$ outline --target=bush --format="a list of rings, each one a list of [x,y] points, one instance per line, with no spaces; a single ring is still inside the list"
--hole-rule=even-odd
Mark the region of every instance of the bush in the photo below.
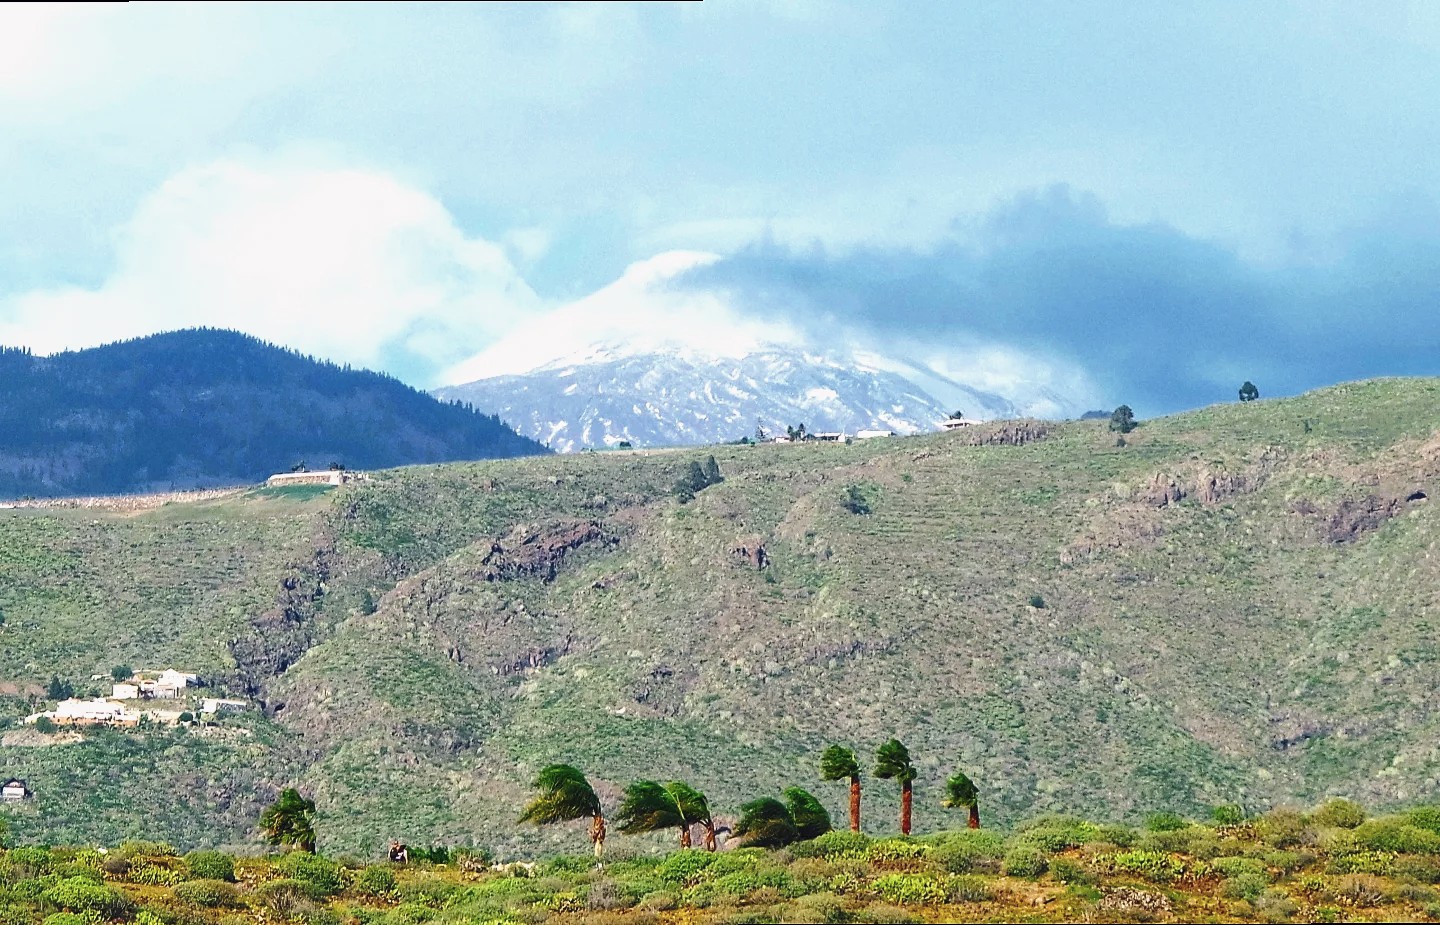
[[[1386,817],[1365,822],[1353,830],[1356,842],[1362,847],[1375,850],[1411,854],[1440,854],[1440,835],[1423,828],[1418,828],[1408,823],[1404,817]]]
[[[1187,828],[1192,823],[1177,814],[1172,812],[1158,812],[1147,815],[1145,822],[1146,830],[1152,832],[1169,832]]]
[[[90,920],[83,916],[72,912],[57,912],[46,917],[43,921],[43,925],[91,925]]]
[[[865,851],[865,856],[868,860],[882,862],[925,860],[930,851],[929,846],[904,837],[883,839],[872,842]]]
[[[613,879],[597,879],[590,884],[586,897],[586,905],[589,910],[610,911],[632,908],[636,903],[638,898],[621,883]]]
[[[230,882],[235,880],[233,859],[227,855],[217,851],[197,850],[185,855],[185,864],[189,876],[194,879],[215,880]]]
[[[856,921],[868,925],[911,925],[920,921],[908,911],[900,907],[884,903],[873,903],[858,912]]]
[[[1058,882],[1084,886],[1094,885],[1098,882],[1097,877],[1093,874],[1080,862],[1066,858],[1055,858],[1050,863],[1050,871],[1052,875]]]
[[[943,903],[948,899],[948,892],[944,884],[934,875],[926,874],[897,873],[880,876],[872,883],[872,889],[882,898],[891,903],[914,905],[931,905]]]
[[[1017,830],[1016,843],[1035,847],[1047,853],[1054,853],[1086,844],[1097,839],[1100,831],[1098,827],[1084,820],[1062,816],[1045,816],[1023,823]]]
[[[1299,906],[1288,897],[1283,891],[1271,889],[1251,901],[1253,907],[1259,916],[1266,922],[1287,922],[1299,911]]]
[[[1314,843],[1314,832],[1308,827],[1304,818],[1299,812],[1288,808],[1278,808],[1266,813],[1257,820],[1257,831],[1260,837],[1265,843],[1278,848],[1285,848]]]
[[[1260,896],[1269,886],[1268,878],[1262,873],[1245,871],[1227,879],[1221,891],[1227,898],[1252,900]]]
[[[110,887],[86,878],[73,877],[60,880],[44,891],[43,895],[45,899],[67,911],[98,914],[103,917],[113,919],[127,917],[133,909],[133,904],[129,899]]]
[[[1440,835],[1440,805],[1431,805],[1412,808],[1405,816],[1407,822],[1412,826]]]
[[[1011,876],[1034,878],[1043,875],[1048,868],[1048,861],[1044,852],[1035,846],[1021,844],[1013,848],[1006,854],[1002,863],[1002,873]]]
[[[41,874],[49,870],[52,863],[50,851],[42,847],[23,846],[10,849],[5,855],[5,860],[10,866],[20,872],[32,875]]]
[[[1251,873],[1265,876],[1267,868],[1264,862],[1260,859],[1247,857],[1224,857],[1213,860],[1211,866],[1220,872],[1226,877],[1233,877],[1247,873]]]
[[[1366,850],[1340,855],[1332,858],[1326,868],[1328,872],[1339,874],[1358,874],[1391,875],[1395,868],[1395,859],[1392,853],[1380,851]]]
[[[173,892],[176,898],[189,905],[210,908],[234,907],[240,905],[239,894],[234,884],[218,879],[202,879],[183,882],[174,887]]]
[[[1212,808],[1210,815],[1211,821],[1218,826],[1226,826],[1237,825],[1245,821],[1245,812],[1239,804],[1225,804]]]
[[[801,897],[783,913],[780,921],[789,925],[836,925],[848,921],[845,908],[839,898],[832,893],[817,893]]]
[[[862,833],[846,831],[831,831],[808,841],[798,843],[790,847],[792,855],[796,857],[824,857],[828,858],[847,857],[864,857],[871,840]]]
[[[148,863],[132,868],[128,876],[129,881],[138,885],[163,886],[173,886],[183,881],[185,877],[183,873],[166,867]]]
[[[699,881],[705,871],[718,855],[709,853],[696,849],[688,849],[671,853],[657,869],[657,875],[668,882],[685,885]]]
[[[1403,857],[1397,859],[1395,867],[1395,875],[1407,878],[1420,883],[1431,884],[1440,884],[1440,860],[1429,857]]]
[[[173,857],[177,855],[176,848],[166,843],[144,840],[126,840],[113,853],[114,855],[132,859],[140,857],[156,858]]]
[[[297,879],[278,879],[261,884],[255,891],[256,898],[263,905],[282,919],[290,919],[310,898],[310,886]]]
[[[675,893],[667,891],[656,891],[645,894],[637,905],[642,910],[652,912],[673,911],[679,905],[679,900]]]
[[[1109,860],[1111,865],[1115,870],[1135,875],[1156,883],[1168,883],[1185,874],[1185,866],[1183,862],[1165,853],[1142,850],[1130,850],[1113,855]]]
[[[462,889],[460,885],[452,881],[436,875],[425,875],[399,885],[398,893],[403,902],[423,905],[438,909],[444,908],[451,899]],[[522,883],[523,888],[527,891],[543,892],[537,884]]]
[[[275,864],[275,868],[289,878],[299,881],[307,887],[307,893],[313,898],[320,899],[338,894],[344,887],[339,865],[328,859],[302,851],[295,851],[285,855]]]
[[[372,866],[363,869],[357,877],[355,883],[355,890],[363,895],[374,897],[388,896],[396,890],[396,877],[390,869],[380,866]]]
[[[1314,824],[1322,826],[1354,829],[1363,823],[1366,818],[1365,810],[1359,804],[1347,799],[1334,798],[1328,800],[1311,814],[1310,821]]]
[[[1127,826],[1108,824],[1097,827],[1095,840],[1108,843],[1123,848],[1133,847],[1139,838],[1135,830]]]

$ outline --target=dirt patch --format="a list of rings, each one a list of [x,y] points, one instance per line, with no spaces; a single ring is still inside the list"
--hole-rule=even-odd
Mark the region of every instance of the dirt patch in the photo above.
[[[71,744],[82,741],[83,737],[79,732],[65,731],[47,734],[30,727],[8,730],[0,738],[0,746],[9,747],[42,747]]]
[[[481,562],[476,577],[488,582],[511,580],[528,577],[537,577],[544,582],[553,581],[566,557],[582,547],[595,544],[605,547],[617,545],[619,539],[603,529],[597,521],[591,521],[544,527],[519,527],[504,538],[494,540]]]

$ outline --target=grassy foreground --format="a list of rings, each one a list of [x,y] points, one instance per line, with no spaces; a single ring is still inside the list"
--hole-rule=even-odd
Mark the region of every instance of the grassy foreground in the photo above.
[[[713,853],[696,850],[642,853],[637,842],[611,853],[600,870],[589,856],[558,856],[533,864],[493,865],[483,851],[451,854],[443,864],[424,862],[401,866],[303,854],[256,858],[201,850],[182,857],[164,845],[132,840],[113,850],[25,847],[11,849],[0,858],[0,921],[76,925],[84,922],[189,923],[292,922],[314,923],[635,923],[846,923],[1042,921],[1428,921],[1440,918],[1440,805],[1371,819],[1353,802],[1333,799],[1309,814],[1284,808],[1247,820],[1233,807],[1216,811],[1217,822],[1195,824],[1167,814],[1152,817],[1143,830],[1048,815],[1006,834],[989,830],[952,831],[911,839],[875,839],[839,831],[780,850],[744,848]]]

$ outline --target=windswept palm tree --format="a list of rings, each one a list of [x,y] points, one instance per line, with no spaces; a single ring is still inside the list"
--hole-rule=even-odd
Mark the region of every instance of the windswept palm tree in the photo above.
[[[743,838],[746,847],[782,847],[798,840],[799,834],[790,809],[784,804],[773,798],[762,798],[743,805],[741,812],[741,817],[734,830],[735,836]]]
[[[807,791],[798,787],[789,787],[783,793],[786,804],[800,840],[809,840],[832,830],[831,819],[828,812],[818,799]]]
[[[820,762],[820,773],[823,780],[834,781],[848,778],[850,785],[849,814],[851,831],[860,832],[861,784],[861,768],[853,751],[837,744],[832,744],[822,754]]]
[[[897,739],[892,738],[877,749],[877,761],[874,774],[877,778],[897,780],[901,786],[901,814],[900,823],[901,833],[908,836],[911,832],[912,802],[912,785],[917,773],[906,747]]]
[[[682,781],[672,781],[664,785],[650,780],[638,780],[629,785],[616,815],[617,826],[622,833],[633,834],[657,831],[668,828],[678,828],[681,848],[691,847],[691,825],[699,824],[705,828],[705,845],[708,850],[715,850],[715,828],[707,800],[701,793]]]
[[[572,766],[563,764],[552,764],[541,770],[533,785],[539,793],[526,808],[519,821],[543,825],[589,817],[591,821],[589,835],[597,859],[602,856],[606,832],[606,825],[599,799],[583,773]]]
[[[942,806],[947,809],[960,808],[969,808],[969,817],[967,827],[971,829],[981,828],[978,810],[978,789],[967,775],[958,771],[946,781],[946,796],[942,801]]]
[[[303,852],[315,852],[316,835],[313,825],[316,808],[314,802],[301,796],[295,788],[285,788],[275,802],[265,808],[259,820],[259,828],[269,844],[294,846]]]

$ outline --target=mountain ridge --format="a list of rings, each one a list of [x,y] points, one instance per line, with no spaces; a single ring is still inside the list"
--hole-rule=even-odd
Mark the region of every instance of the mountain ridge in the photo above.
[[[303,461],[319,469],[334,462],[357,468],[544,452],[543,448],[511,432],[496,417],[437,400],[386,375],[325,362],[233,331],[199,328],[154,335],[85,350],[40,357],[14,347],[0,352],[0,497],[76,495],[199,488],[254,482]]]

